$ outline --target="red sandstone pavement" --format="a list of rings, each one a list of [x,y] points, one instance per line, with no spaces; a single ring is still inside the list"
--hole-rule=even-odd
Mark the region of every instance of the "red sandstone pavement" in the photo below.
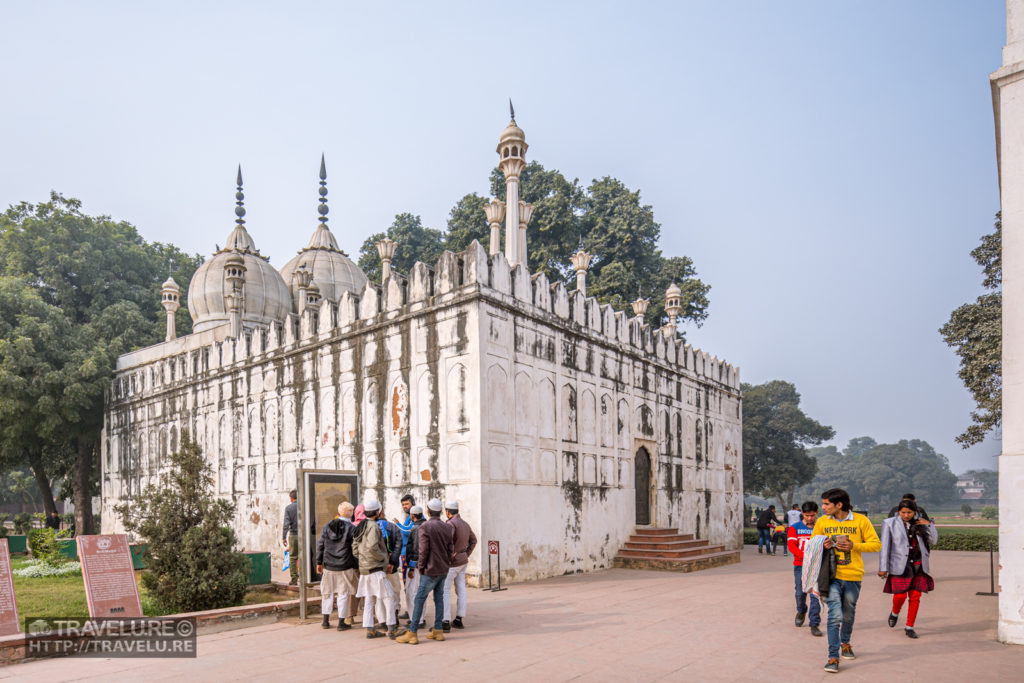
[[[316,680],[361,679],[435,681],[692,680],[732,681],[737,680],[802,681],[841,679],[863,681],[1010,681],[1024,678],[1024,648],[995,642],[996,598],[976,596],[975,591],[988,591],[988,554],[936,551],[931,562],[938,589],[923,598],[917,629],[922,638],[913,642],[885,624],[889,602],[876,575],[865,576],[853,639],[857,660],[842,662],[839,677],[822,672],[827,642],[793,626],[792,558],[761,556],[748,546],[740,564],[689,574],[616,569],[514,585],[499,594],[470,589],[468,628],[440,644],[424,639],[417,646],[399,645],[385,638],[367,642],[359,629],[341,633],[322,630],[317,622],[289,622],[200,636],[197,660],[65,658],[24,663],[0,669],[0,677],[37,681],[94,680],[114,681],[189,680]],[[874,555],[865,557],[869,568],[876,562]]]

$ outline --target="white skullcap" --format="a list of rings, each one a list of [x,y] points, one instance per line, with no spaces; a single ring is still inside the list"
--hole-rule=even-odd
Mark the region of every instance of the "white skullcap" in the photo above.
[[[371,499],[363,502],[364,511],[368,513],[379,511],[381,509],[381,505],[379,501],[375,499]]]
[[[416,515],[422,515],[423,511],[422,507],[418,505],[413,505],[410,510],[410,513]]]
[[[458,511],[459,509],[459,503],[453,500],[449,501],[445,504],[445,508],[449,510]]]
[[[440,512],[442,509],[442,504],[440,500],[436,498],[434,498],[427,502],[427,508],[432,511],[436,512]]]

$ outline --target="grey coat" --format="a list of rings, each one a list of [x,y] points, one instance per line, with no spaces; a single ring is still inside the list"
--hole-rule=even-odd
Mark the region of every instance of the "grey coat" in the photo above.
[[[903,574],[907,566],[909,551],[909,542],[903,520],[897,516],[884,520],[882,524],[881,537],[882,546],[879,557],[879,571],[898,576]],[[925,573],[930,574],[929,559],[929,549],[921,542],[920,547],[922,558],[922,568]],[[934,545],[938,537],[937,530],[934,523],[927,526],[927,537],[929,545]]]

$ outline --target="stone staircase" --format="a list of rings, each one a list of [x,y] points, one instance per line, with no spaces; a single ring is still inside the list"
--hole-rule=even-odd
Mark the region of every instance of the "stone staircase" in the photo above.
[[[674,529],[638,527],[614,559],[613,566],[618,568],[647,569],[682,572],[691,572],[740,562],[740,550],[728,551],[722,545],[711,546],[707,540],[695,539],[692,534],[680,534]]]

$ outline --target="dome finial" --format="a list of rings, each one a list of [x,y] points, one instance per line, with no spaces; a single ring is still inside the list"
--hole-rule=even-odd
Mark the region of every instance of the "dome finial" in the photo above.
[[[327,214],[329,210],[327,204],[327,197],[328,191],[326,185],[326,175],[325,157],[322,153],[319,175],[320,181],[319,196],[320,194],[318,211],[320,218],[321,225],[325,227],[328,220]]]
[[[239,163],[237,174],[236,185],[237,183],[236,198],[236,206],[235,213],[237,217],[236,222],[240,227],[244,226],[244,218],[245,214],[244,201],[243,184],[241,168]]]
[[[515,120],[515,114],[513,104],[511,98],[509,98],[510,113],[510,117],[513,123]]]

